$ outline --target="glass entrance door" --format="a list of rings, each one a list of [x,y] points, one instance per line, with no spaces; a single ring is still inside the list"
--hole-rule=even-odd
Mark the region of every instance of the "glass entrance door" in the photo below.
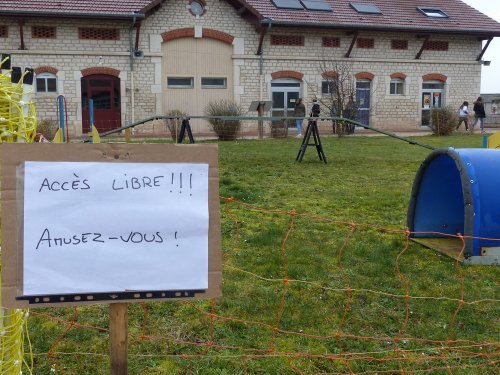
[[[293,117],[296,100],[300,97],[300,82],[293,80],[283,80],[279,80],[271,82],[272,100],[272,107],[271,112],[272,116],[281,117]],[[294,121],[289,121],[286,120],[282,121],[272,121],[271,128],[273,136],[286,136],[288,132],[288,127],[294,127]]]
[[[370,93],[371,81],[367,80],[356,81],[356,106],[357,104],[356,121],[357,121],[365,125],[369,126],[370,108]]]
[[[440,108],[444,105],[443,101],[444,85],[442,82],[424,82],[422,86],[422,96],[421,100],[422,110],[422,126],[426,126],[431,125],[431,112],[432,108]]]

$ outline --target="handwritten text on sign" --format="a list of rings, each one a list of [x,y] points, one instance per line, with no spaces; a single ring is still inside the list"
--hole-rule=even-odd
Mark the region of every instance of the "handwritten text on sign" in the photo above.
[[[166,163],[102,163],[80,162],[25,162],[24,201],[24,246],[23,295],[40,295],[140,291],[208,289],[208,164]]]

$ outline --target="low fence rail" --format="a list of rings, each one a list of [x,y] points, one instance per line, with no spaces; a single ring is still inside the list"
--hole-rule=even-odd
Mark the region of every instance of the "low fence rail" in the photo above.
[[[372,131],[376,133],[392,137],[399,140],[433,150],[433,147],[410,138],[400,136],[392,132],[372,127],[356,121],[340,117],[331,116],[321,117],[303,117],[254,116],[172,116],[156,115],[142,119],[121,127],[100,133],[101,137],[119,134],[126,130],[157,121],[170,121],[167,127],[171,134],[172,138],[177,141],[183,122],[187,121],[189,125],[194,120],[210,120],[216,124],[213,128],[218,127],[213,134],[220,139],[236,139],[242,121],[250,121],[258,124],[255,133],[262,138],[264,133],[259,130],[264,127],[264,122],[267,122],[271,130],[270,135],[276,137],[286,137],[288,134],[288,128],[292,128],[291,124],[294,124],[297,119],[306,121],[316,121],[320,124],[331,125],[331,129],[330,134],[345,135],[353,133],[355,127]],[[319,130],[324,133],[328,131],[325,127],[319,126]],[[224,131],[230,132],[231,136],[224,137]],[[199,136],[199,131],[194,133]]]

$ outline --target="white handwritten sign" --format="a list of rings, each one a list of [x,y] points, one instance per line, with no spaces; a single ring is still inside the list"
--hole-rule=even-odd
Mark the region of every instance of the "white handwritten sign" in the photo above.
[[[23,296],[110,292],[208,289],[208,164],[170,163],[37,162],[26,161],[24,176],[24,235]]]

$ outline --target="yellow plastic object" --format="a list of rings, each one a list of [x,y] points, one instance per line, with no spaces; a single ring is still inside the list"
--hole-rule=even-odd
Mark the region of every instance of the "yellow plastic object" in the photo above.
[[[12,84],[10,74],[0,74],[0,142],[33,142],[36,135],[36,126],[37,124],[35,106],[30,98],[32,92],[26,92],[22,82],[24,76],[27,72],[26,69],[18,84]],[[7,58],[2,61],[3,63]]]
[[[92,127],[91,135],[92,137],[92,143],[101,143],[101,140],[98,132],[94,124]]]
[[[496,149],[500,148],[500,132],[497,132],[492,135],[488,137],[487,147]]]
[[[32,93],[25,91],[27,86],[22,84],[22,77],[18,84],[12,85],[10,72],[4,74],[0,73],[0,142],[34,142],[37,123],[35,107],[30,98]],[[1,289],[1,277],[0,280],[0,374],[13,374],[32,373],[33,359],[31,355],[31,363],[25,362],[24,347],[25,340],[28,336],[26,331],[28,314],[28,310],[14,309],[7,309],[3,307]],[[0,256],[0,273],[2,267]],[[27,353],[31,353],[30,347]],[[6,61],[8,57],[1,62]]]
[[[63,143],[62,131],[59,127],[55,134],[53,139],[53,143]]]

